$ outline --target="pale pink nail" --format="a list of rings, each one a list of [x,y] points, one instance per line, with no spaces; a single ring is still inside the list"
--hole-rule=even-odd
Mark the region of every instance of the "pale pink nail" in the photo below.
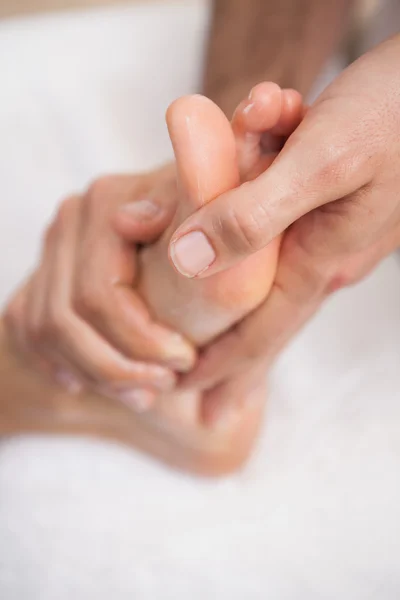
[[[119,210],[133,217],[137,220],[141,220],[148,221],[152,220],[159,214],[161,210],[159,205],[150,198],[143,198],[134,202],[126,204],[121,206]]]
[[[197,276],[203,272],[212,265],[216,258],[215,252],[207,237],[200,231],[194,231],[185,235],[172,244],[170,252],[173,263],[178,271],[183,275],[190,278]]]

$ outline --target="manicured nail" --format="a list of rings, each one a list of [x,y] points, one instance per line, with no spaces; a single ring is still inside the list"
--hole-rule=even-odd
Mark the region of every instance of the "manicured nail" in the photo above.
[[[79,381],[74,375],[65,369],[58,369],[55,374],[56,381],[70,393],[73,394],[77,394],[81,392],[83,388],[81,383]]]
[[[146,390],[141,390],[128,390],[118,393],[117,398],[122,402],[134,410],[139,413],[143,413],[149,410],[153,404],[154,398],[154,394]]]
[[[155,202],[149,198],[143,198],[134,202],[126,204],[121,206],[119,210],[122,212],[131,216],[137,220],[141,220],[148,221],[153,219],[159,214],[161,210],[159,205]]]
[[[190,278],[197,276],[208,269],[216,259],[216,255],[214,250],[207,238],[201,231],[194,231],[185,235],[172,244],[170,252],[173,263],[178,271],[183,275]]]

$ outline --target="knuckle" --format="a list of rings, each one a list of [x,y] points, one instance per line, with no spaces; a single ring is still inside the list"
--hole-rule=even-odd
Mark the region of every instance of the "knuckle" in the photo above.
[[[356,278],[350,273],[344,269],[339,271],[333,275],[327,283],[326,290],[327,295],[333,294],[333,293],[351,285],[356,281]]]
[[[316,164],[315,178],[316,178],[317,187],[328,185],[334,185],[340,183],[346,172],[347,160],[347,151],[343,148],[337,146],[334,141],[328,142],[320,147]]]
[[[350,192],[354,187],[356,181],[360,186],[368,182],[368,178],[367,173],[372,173],[371,155],[367,148],[362,148],[352,136],[341,137],[336,133],[324,139],[324,143],[319,147],[318,158],[315,163],[314,179],[317,189],[323,189],[328,186],[339,191],[343,196]]]
[[[255,252],[263,247],[265,239],[268,242],[268,231],[266,234],[265,227],[268,220],[266,208],[259,205],[256,211],[238,211],[235,207],[231,208],[220,218],[217,226],[221,237],[225,245],[230,249],[244,255]]]

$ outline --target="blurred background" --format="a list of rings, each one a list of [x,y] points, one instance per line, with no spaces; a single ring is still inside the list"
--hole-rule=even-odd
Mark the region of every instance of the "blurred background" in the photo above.
[[[43,11],[51,11],[55,10],[77,8],[94,7],[103,5],[122,4],[121,0],[0,0],[0,17],[11,16],[21,14],[33,13]],[[150,0],[132,0],[134,1],[144,3],[152,1]]]

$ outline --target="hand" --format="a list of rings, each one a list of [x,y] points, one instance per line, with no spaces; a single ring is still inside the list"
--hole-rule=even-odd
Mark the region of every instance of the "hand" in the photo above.
[[[185,222],[172,237],[170,250],[175,266],[179,271],[179,239],[193,231],[202,232],[204,243],[210,244],[214,251],[214,259],[198,277],[207,277],[230,266],[262,248],[285,230],[277,272],[272,290],[265,304],[230,332],[204,351],[194,372],[188,376],[187,384],[199,384],[205,389],[258,362],[269,363],[286,343],[317,309],[329,294],[362,278],[400,243],[400,75],[398,59],[400,51],[399,35],[364,56],[344,71],[326,90],[309,110],[304,120],[289,140],[272,166],[254,181],[224,195],[202,208]]]
[[[29,281],[11,301],[5,314],[5,322],[9,335],[18,347],[53,374],[72,391],[79,391],[83,386],[144,407],[153,401],[157,391],[168,391],[175,385],[176,377],[174,371],[192,368],[195,356],[194,349],[179,335],[153,322],[145,306],[133,289],[136,275],[135,247],[132,242],[150,242],[160,235],[170,223],[175,211],[176,193],[174,168],[169,167],[144,176],[115,176],[99,180],[82,196],[72,197],[63,202],[45,237],[41,264]],[[113,222],[116,213],[119,226],[124,230],[125,239],[116,234]],[[134,232],[129,230],[134,221]]]

